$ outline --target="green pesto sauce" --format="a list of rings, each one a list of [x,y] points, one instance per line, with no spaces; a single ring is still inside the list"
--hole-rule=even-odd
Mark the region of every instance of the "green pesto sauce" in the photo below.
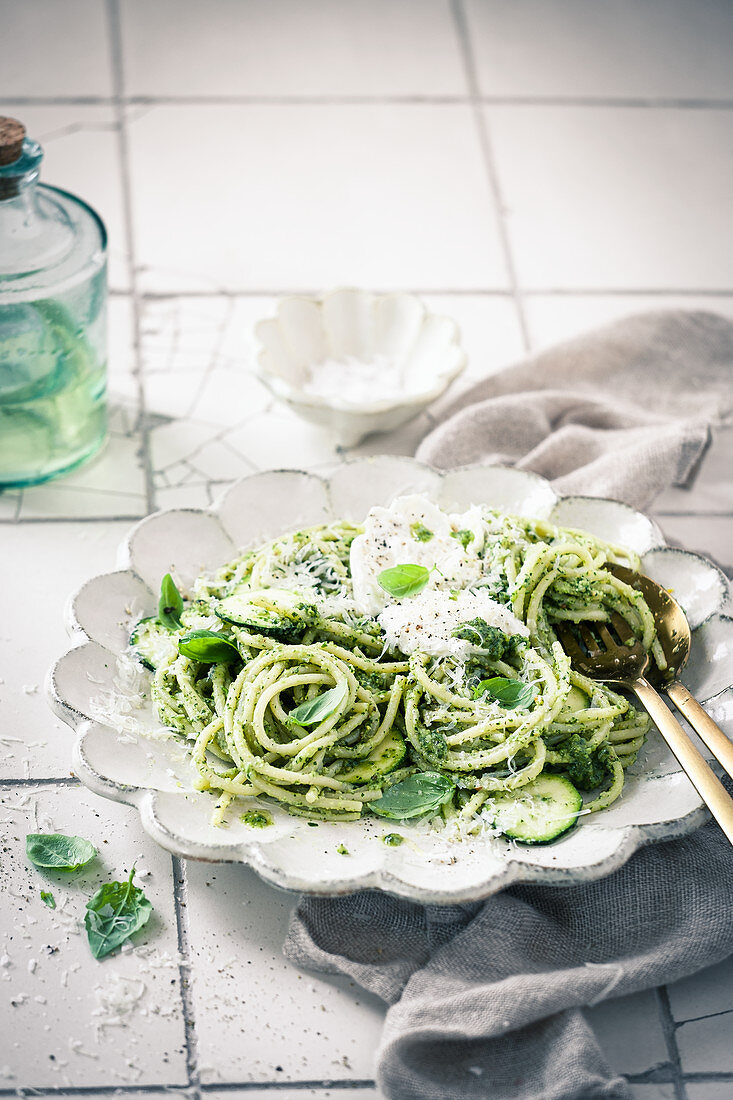
[[[263,828],[273,824],[273,820],[271,816],[267,811],[261,810],[250,810],[241,815],[240,821],[254,828]]]
[[[461,543],[464,549],[466,549],[474,536],[473,530],[465,529],[450,532],[452,537]]]
[[[383,842],[389,846],[399,846],[404,842],[404,838],[402,835],[395,833],[391,833],[383,835]]]
[[[418,541],[425,542],[431,541],[434,536],[434,532],[421,523],[417,522],[411,525],[411,535]]]

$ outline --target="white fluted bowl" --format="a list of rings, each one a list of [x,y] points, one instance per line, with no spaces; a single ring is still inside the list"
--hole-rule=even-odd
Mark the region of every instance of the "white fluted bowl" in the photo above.
[[[160,577],[174,569],[184,584],[231,559],[237,550],[300,527],[341,518],[360,521],[371,506],[409,492],[424,492],[448,510],[462,510],[477,502],[588,531],[640,553],[644,571],[675,592],[693,627],[693,644],[683,680],[731,737],[733,730],[733,620],[725,615],[729,585],[720,570],[700,556],[664,546],[661,532],[649,518],[616,501],[584,497],[559,498],[545,479],[514,469],[475,466],[441,473],[411,459],[383,456],[343,464],[327,479],[297,470],[261,472],[236,483],[209,510],[175,509],[156,513],[136,524],[120,549],[120,570],[92,578],[71,598],[67,618],[74,645],[50,670],[46,689],[55,712],[77,732],[72,766],[84,784],[96,793],[138,808],[145,828],[162,846],[184,857],[244,862],[270,882],[287,889],[331,895],[373,888],[422,902],[455,903],[482,898],[512,883],[531,882],[561,885],[597,878],[618,868],[643,844],[687,834],[706,818],[698,796],[654,729],[629,772],[621,798],[547,847],[523,848],[501,838],[481,837],[450,844],[423,824],[400,823],[399,831],[411,841],[393,849],[380,842],[386,822],[370,819],[310,827],[277,806],[269,806],[275,824],[260,831],[245,825],[235,813],[228,829],[211,826],[212,795],[194,790],[195,771],[177,738],[162,740],[121,732],[97,716],[99,693],[115,689],[131,626],[140,615],[156,614]],[[158,725],[148,705],[133,713],[140,724]]]
[[[287,297],[278,302],[276,318],[260,321],[254,328],[260,346],[257,358],[258,375],[275,395],[305,418],[329,429],[341,446],[353,446],[371,432],[392,430],[408,421],[440,396],[467,365],[457,326],[451,319],[430,313],[418,297],[404,293],[380,295],[360,290],[340,289],[317,298]],[[308,392],[314,367],[325,362],[347,364],[351,359],[376,366],[373,397],[356,405],[345,389],[329,398]]]

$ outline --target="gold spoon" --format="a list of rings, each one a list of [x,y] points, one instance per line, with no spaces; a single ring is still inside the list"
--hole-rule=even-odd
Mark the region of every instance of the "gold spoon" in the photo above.
[[[605,567],[622,581],[641,592],[654,617],[657,633],[667,664],[665,671],[650,665],[647,676],[654,685],[665,692],[728,774],[733,778],[733,744],[676,676],[688,659],[691,642],[691,631],[683,610],[666,589],[648,577],[617,564],[610,564]]]

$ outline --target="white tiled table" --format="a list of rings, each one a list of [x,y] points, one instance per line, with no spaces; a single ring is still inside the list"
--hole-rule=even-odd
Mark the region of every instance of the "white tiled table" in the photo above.
[[[64,646],[62,611],[66,596],[86,577],[114,566],[115,548],[132,521],[159,506],[207,504],[233,478],[272,465],[313,465],[337,458],[329,438],[274,403],[252,375],[251,323],[270,312],[277,293],[346,284],[415,290],[462,326],[472,380],[568,335],[641,308],[688,306],[733,314],[733,251],[729,243],[733,166],[733,6],[709,0],[564,0],[315,0],[107,0],[1,0],[0,112],[18,115],[46,148],[45,179],[81,194],[100,210],[110,230],[112,436],[100,459],[56,484],[0,495],[4,625],[0,630],[0,820],[5,838],[0,855],[0,992],[0,1095],[62,1089],[69,1095],[203,1090],[213,1098],[375,1097],[372,1065],[384,1008],[349,982],[297,973],[279,953],[293,898],[264,885],[247,868],[182,864],[151,843],[131,811],[87,794],[69,774],[70,733],[50,715],[41,692],[46,668]],[[589,1011],[612,1065],[629,1077],[640,1100],[721,1100],[733,1096],[733,961],[672,986],[607,1003]],[[730,433],[720,433],[693,492],[669,491],[655,513],[667,535],[733,568],[733,447]],[[96,882],[126,870],[135,860],[156,914],[135,948],[100,963],[92,959],[76,923]],[[39,901],[40,876],[24,862],[24,835],[38,827],[88,835],[102,850],[93,871],[53,883],[59,908],[53,913]],[[410,453],[432,421],[425,415],[398,433],[366,440],[357,453]],[[122,989],[130,1010],[116,1017],[110,1005]]]

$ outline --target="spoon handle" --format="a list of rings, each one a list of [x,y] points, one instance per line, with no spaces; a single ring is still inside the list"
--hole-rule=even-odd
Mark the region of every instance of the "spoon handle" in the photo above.
[[[698,751],[657,692],[645,678],[642,676],[628,683],[652,718],[660,732],[705,804],[729,840],[733,845],[733,801],[718,778]]]
[[[664,687],[667,694],[727,773],[733,779],[733,744],[683,684],[678,680]]]

